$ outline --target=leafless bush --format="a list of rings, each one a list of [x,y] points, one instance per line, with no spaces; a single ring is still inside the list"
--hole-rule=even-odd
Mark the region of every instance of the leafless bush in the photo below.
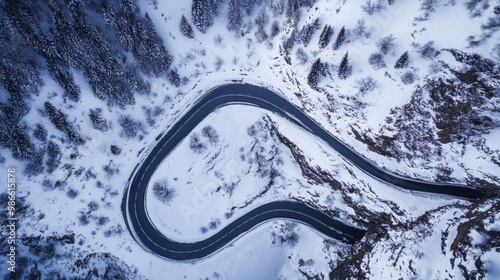
[[[376,1],[372,2],[371,0],[366,0],[364,4],[361,7],[368,15],[372,15],[377,12],[378,12],[384,9],[384,6],[381,0]]]
[[[395,39],[392,34],[383,38],[378,42],[377,41],[377,46],[379,49],[380,53],[384,54],[385,55],[392,51],[396,48],[396,44],[394,43]]]
[[[204,127],[202,130],[202,136],[208,138],[209,142],[213,145],[217,144],[219,141],[219,136],[217,132],[211,125]]]
[[[176,195],[176,191],[174,188],[170,187],[168,181],[165,179],[163,179],[158,181],[154,182],[152,190],[153,192],[154,197],[164,204],[169,204]]]
[[[356,82],[357,86],[356,86],[361,94],[364,94],[368,92],[372,91],[379,86],[376,80],[370,76],[368,77],[363,78],[356,80]]]
[[[200,136],[197,134],[199,133],[193,133],[191,136],[190,143],[190,147],[191,149],[194,153],[199,154],[203,153],[207,148],[207,146],[202,142],[201,141]]]

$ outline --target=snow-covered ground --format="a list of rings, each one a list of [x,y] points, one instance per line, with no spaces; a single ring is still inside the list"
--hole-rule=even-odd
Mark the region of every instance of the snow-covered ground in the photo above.
[[[395,135],[399,132],[388,119],[396,120],[405,105],[411,106],[417,91],[431,78],[455,79],[449,69],[436,70],[438,59],[456,70],[467,67],[442,48],[454,48],[498,60],[493,50],[499,39],[498,31],[478,47],[468,47],[467,37],[482,34],[481,25],[486,23],[500,1],[491,1],[480,17],[471,18],[461,1],[437,1],[427,20],[417,20],[425,14],[420,8],[423,1],[398,0],[370,16],[363,12],[360,1],[318,0],[310,7],[302,8],[297,30],[319,18],[322,27],[314,33],[308,47],[297,41],[289,51],[290,65],[286,61],[282,46],[283,40],[291,36],[294,26],[285,15],[273,12],[287,1],[266,1],[243,19],[243,36],[227,31],[227,5],[223,5],[220,15],[204,35],[193,26],[196,38],[190,39],[181,34],[178,27],[183,14],[192,25],[191,1],[158,1],[156,9],[151,0],[138,0],[139,10],[149,14],[173,59],[172,67],[181,75],[181,87],[172,86],[165,77],[145,77],[151,84],[151,94],[136,96],[136,104],[122,108],[108,106],[94,95],[83,74],[77,70],[72,71],[84,97],[76,104],[63,98],[61,87],[45,72],[40,93],[30,97],[31,110],[23,119],[31,135],[38,122],[48,129],[48,139],[61,146],[61,163],[53,173],[30,177],[22,176],[24,163],[13,159],[9,151],[1,147],[1,170],[14,167],[18,170],[18,196],[30,204],[29,210],[20,222],[19,235],[46,238],[74,233],[74,242],[57,246],[57,257],[39,260],[38,267],[46,275],[57,267],[74,274],[75,260],[88,253],[112,253],[147,279],[217,279],[305,279],[307,275],[322,274],[325,279],[338,267],[353,271],[364,269],[363,275],[373,279],[413,276],[420,279],[454,277],[463,278],[463,269],[458,267],[457,247],[473,257],[459,259],[466,269],[496,280],[500,274],[499,253],[486,247],[498,241],[498,215],[488,209],[498,209],[498,199],[476,203],[403,191],[375,180],[347,162],[322,142],[278,116],[260,109],[238,105],[221,108],[204,120],[192,133],[198,133],[208,148],[199,155],[189,148],[190,135],[167,157],[150,183],[166,178],[177,194],[169,204],[160,203],[148,190],[148,210],[154,223],[169,238],[186,242],[203,239],[258,205],[279,199],[297,199],[311,204],[351,224],[366,228],[375,233],[353,248],[332,241],[303,225],[282,221],[272,221],[262,224],[214,255],[196,262],[176,262],[155,257],[142,249],[131,237],[126,229],[120,207],[129,176],[155,143],[156,137],[171,127],[207,89],[232,80],[239,80],[268,87],[281,94],[313,118],[334,135],[380,166],[400,174],[435,181],[442,166],[450,167],[451,181],[462,182],[474,178],[498,185],[500,155],[499,128],[475,136],[468,142],[428,143],[435,153],[426,156],[403,146],[404,139],[397,139],[395,145],[404,156],[399,159],[374,152],[368,145],[356,139],[356,132],[371,138]],[[44,103],[47,99],[69,116],[69,120],[86,140],[86,144],[75,148],[51,123],[44,112]],[[290,149],[279,140],[271,125],[298,147],[310,166],[319,167],[340,183],[340,188],[304,177]],[[396,46],[383,57],[387,67],[376,70],[368,63],[369,56],[378,50],[377,41],[392,34]],[[325,75],[320,78],[317,91],[306,83],[311,64],[318,58],[329,64]],[[93,128],[88,116],[89,109],[101,108],[109,128],[104,133]],[[124,138],[119,118],[126,115],[141,123],[137,136]],[[257,149],[261,149],[268,171],[274,169],[280,174],[270,188],[257,198],[269,183],[269,173],[258,174]],[[353,74],[346,80],[338,79],[337,68],[347,51]],[[269,38],[260,41],[256,36],[256,16],[267,14],[266,32]],[[334,33],[326,49],[318,46],[321,30],[326,23],[333,27]],[[422,57],[417,50],[431,40],[439,53],[434,59]],[[378,85],[371,91],[360,93],[358,79],[372,76]],[[200,133],[209,124],[219,133],[219,143],[211,144]],[[300,236],[297,245],[280,244],[278,235],[295,232]],[[410,66],[404,69],[394,69],[395,62],[406,50],[410,55]],[[346,40],[337,51],[331,48],[343,25],[347,30]],[[435,112],[425,107],[431,114],[422,120],[436,135]],[[156,108],[163,109],[149,124],[144,110]],[[416,80],[409,85],[401,82],[401,76],[408,71],[415,74]],[[248,126],[261,122],[256,138],[248,135]],[[364,34],[356,35],[355,27],[362,18],[366,27]],[[498,86],[489,105],[498,108]],[[490,110],[483,113],[498,122],[498,112]],[[432,102],[428,93],[424,93],[422,104],[429,107]],[[279,26],[279,33],[271,37],[271,26],[275,21]],[[111,145],[121,147],[121,153],[112,154]],[[233,182],[235,187],[230,196],[227,190]],[[45,143],[34,139],[35,144],[45,148]],[[474,268],[477,259],[481,260],[482,266]],[[0,177],[3,182],[7,180],[5,171]],[[450,264],[451,258],[457,258],[456,265]],[[6,271],[7,263],[2,263],[2,272]],[[498,80],[490,78],[491,83],[498,85]],[[215,220],[216,229],[209,229]],[[472,219],[478,223],[467,224]]]

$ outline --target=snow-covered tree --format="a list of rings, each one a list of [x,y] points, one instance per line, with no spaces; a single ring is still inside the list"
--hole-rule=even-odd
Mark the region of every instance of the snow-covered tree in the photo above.
[[[194,33],[193,29],[190,24],[187,20],[185,16],[183,15],[181,19],[180,26],[180,30],[183,35],[189,38],[194,38]]]
[[[181,81],[180,77],[176,70],[171,69],[170,71],[169,69],[167,76],[169,80],[169,82],[173,85],[177,87],[180,85],[180,81]]]
[[[217,144],[219,141],[219,136],[217,132],[211,125],[204,127],[202,130],[202,136],[208,138],[209,142],[213,145]]]
[[[434,41],[430,41],[425,44],[418,50],[421,55],[426,58],[432,59],[436,54],[436,51],[434,47],[433,46]]]
[[[415,74],[411,71],[407,71],[401,76],[401,80],[403,84],[407,85],[412,84],[415,80],[416,79]]]
[[[381,53],[385,55],[392,51],[396,48],[396,44],[394,43],[395,39],[392,35],[389,35],[381,39],[377,42],[377,46],[379,49],[380,53]]]
[[[197,154],[201,154],[202,153],[207,149],[207,146],[202,142],[198,133],[194,133],[191,135],[190,142],[190,147],[193,152]]]
[[[312,65],[308,75],[307,80],[308,83],[311,88],[316,89],[319,81],[319,79],[325,67],[324,66],[319,57]]]
[[[69,141],[75,144],[84,144],[85,141],[74,131],[72,127],[67,120],[67,115],[60,110],[56,108],[53,104],[48,101],[44,103],[45,110],[50,120],[57,129],[65,133]]]
[[[333,49],[337,51],[345,40],[345,27],[344,25],[337,36],[336,40],[333,45]]]
[[[358,20],[355,27],[353,28],[352,33],[354,36],[358,38],[363,37],[368,38],[370,37],[370,33],[367,29],[364,19],[359,19],[361,20]]]
[[[395,64],[395,68],[397,69],[404,68],[408,67],[409,63],[409,58],[408,51],[407,51],[401,55],[397,60]]]
[[[368,92],[372,91],[379,86],[379,85],[375,79],[373,77],[369,76],[370,77],[367,77],[356,80],[356,86],[361,94],[364,94]]]
[[[306,25],[303,27],[300,33],[300,36],[301,40],[305,47],[309,44],[314,34],[320,27],[320,22],[319,18],[316,18],[314,22]]]
[[[154,197],[164,204],[170,204],[173,199],[176,195],[176,190],[170,186],[166,178],[153,183],[152,189]]]
[[[380,53],[376,52],[378,53],[374,53],[369,56],[369,64],[375,69],[379,69],[385,67],[386,67],[386,65],[384,61],[384,56]]]
[[[346,52],[339,66],[338,71],[338,77],[343,80],[347,79],[351,74],[352,71],[352,67],[349,63],[348,58],[348,53]]]
[[[120,134],[121,136],[126,138],[129,139],[134,138],[139,135],[140,132],[144,132],[143,124],[129,115],[122,115],[118,118],[118,122],[122,128],[122,132]]]
[[[192,16],[195,25],[200,32],[206,33],[209,28],[213,25],[215,16],[214,11],[214,6],[212,0],[193,0],[191,8]]]
[[[241,7],[239,1],[240,0],[230,0],[229,3],[228,20],[227,29],[231,31],[236,31],[240,29],[242,22],[242,18]]]
[[[50,140],[47,146],[47,161],[46,159],[47,171],[49,173],[51,173],[56,170],[60,163],[61,153],[60,147],[55,142],[51,141]]]
[[[366,0],[364,4],[360,7],[369,15],[371,15],[384,9],[384,4],[383,6],[382,0],[377,0],[372,2],[371,0]]]
[[[320,48],[325,48],[329,43],[333,34],[333,28],[329,25],[325,25],[320,35],[319,42],[318,44]]]
[[[107,131],[108,129],[107,121],[102,117],[102,110],[99,108],[95,108],[97,109],[90,109],[89,115],[92,125],[95,128],[93,129],[99,130],[103,132]]]

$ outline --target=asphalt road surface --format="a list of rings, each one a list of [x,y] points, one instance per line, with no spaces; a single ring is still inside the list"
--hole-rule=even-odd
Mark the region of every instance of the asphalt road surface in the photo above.
[[[275,112],[318,137],[352,163],[366,173],[379,180],[399,188],[420,192],[445,195],[468,199],[475,199],[483,196],[480,191],[472,187],[456,184],[434,183],[405,177],[380,169],[367,159],[349,148],[284,98],[265,88],[248,84],[227,84],[212,89],[200,98],[185,115],[181,117],[169,131],[161,137],[149,154],[131,176],[122,204],[122,210],[128,229],[137,242],[148,251],[165,258],[180,260],[188,260],[202,258],[216,252],[243,234],[260,224],[271,219],[292,219],[309,225],[324,234],[347,243],[353,243],[362,238],[365,232],[361,230],[345,224],[325,214],[298,202],[284,201],[272,202],[253,209],[213,235],[206,239],[195,243],[182,243],[171,240],[156,229],[148,216],[145,200],[146,190],[151,177],[164,158],[206,117],[212,112],[218,108],[234,104],[242,104],[254,106]]]

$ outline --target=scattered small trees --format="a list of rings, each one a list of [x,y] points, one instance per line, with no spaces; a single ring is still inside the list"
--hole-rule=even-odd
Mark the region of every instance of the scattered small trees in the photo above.
[[[329,25],[325,25],[320,35],[319,42],[318,44],[320,48],[325,48],[329,43],[333,34],[333,28]]]
[[[153,183],[152,189],[154,197],[163,203],[169,205],[173,199],[176,195],[176,190],[170,186],[167,179],[163,179]]]
[[[140,132],[144,132],[143,126],[141,122],[135,119],[129,115],[121,115],[118,120],[118,122],[122,128],[122,131],[119,135],[128,139],[134,138],[139,135]]]
[[[310,24],[305,25],[302,29],[300,33],[300,36],[301,40],[305,47],[309,44],[314,34],[320,27],[320,22],[319,18],[316,18],[314,22]]]
[[[170,69],[172,70],[169,70],[167,75],[169,82],[173,85],[177,87],[179,86],[181,81],[180,76],[176,70]]]
[[[338,77],[343,80],[347,79],[351,74],[352,72],[352,68],[348,60],[348,54],[347,51],[343,58],[338,69]]]
[[[409,63],[409,58],[408,51],[407,51],[401,55],[400,58],[398,58],[395,64],[395,68],[398,69],[404,68],[408,67]]]
[[[73,129],[67,120],[67,115],[58,109],[56,109],[54,105],[47,101],[44,104],[46,112],[50,120],[54,125],[57,129],[65,133],[69,141],[75,144],[84,144],[85,142]]]
[[[394,43],[395,39],[392,35],[390,35],[383,38],[379,41],[377,42],[377,46],[379,49],[380,53],[384,54],[385,55],[392,51],[396,48],[396,44]]]
[[[184,15],[183,15],[181,19],[180,26],[180,30],[183,35],[190,39],[194,38],[194,32],[192,27]]]
[[[342,44],[345,40],[345,27],[344,25],[337,36],[336,41],[334,43],[333,48],[334,50],[338,50]]]

